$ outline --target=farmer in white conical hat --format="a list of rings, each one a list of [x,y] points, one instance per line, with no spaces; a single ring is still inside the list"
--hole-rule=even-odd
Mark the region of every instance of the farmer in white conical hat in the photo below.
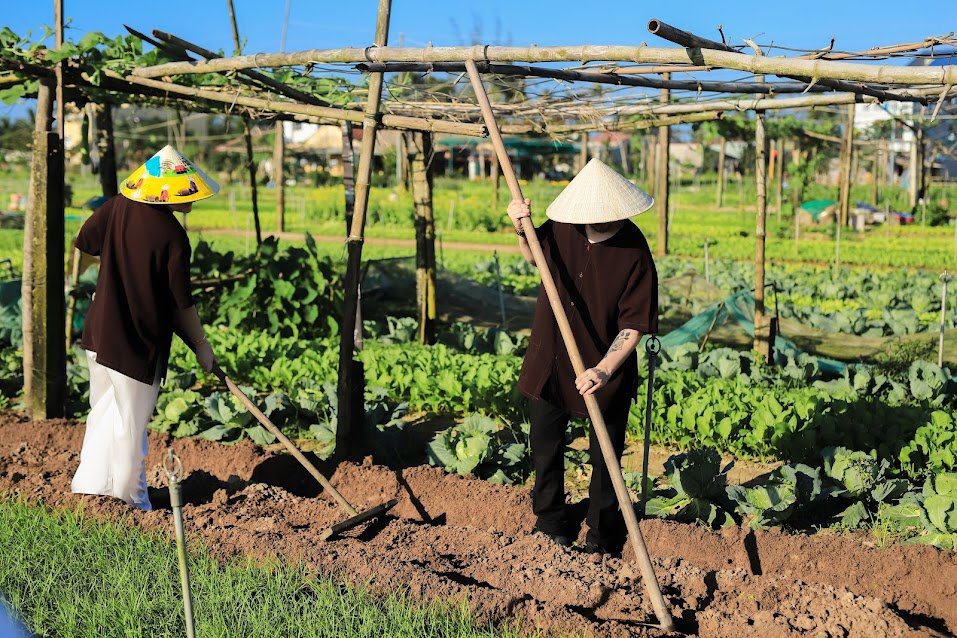
[[[576,377],[544,288],[540,289],[529,344],[519,379],[518,389],[529,398],[531,454],[536,475],[532,496],[537,529],[562,545],[570,545],[577,532],[570,527],[566,510],[564,480],[565,430],[570,417],[588,418],[583,395],[592,395],[597,399],[619,459],[623,451],[629,409],[637,388],[637,359],[634,352],[641,335],[657,332],[657,272],[646,239],[629,218],[652,207],[654,199],[596,158],[591,160],[545,211],[549,219],[536,229],[547,265],[550,270],[587,370]],[[592,468],[585,551],[619,554],[627,532],[595,434],[590,430],[590,453]],[[507,209],[518,235],[522,254],[530,264],[535,262],[522,231],[521,219],[531,215],[530,201],[512,200]]]
[[[96,289],[86,320],[80,345],[86,350],[89,369],[91,408],[78,467],[71,486],[74,493],[113,496],[141,509],[149,510],[145,466],[147,447],[146,427],[153,414],[174,331],[189,345],[203,370],[212,371],[216,359],[206,338],[191,294],[189,274],[191,250],[187,234],[172,212],[190,212],[193,202],[215,195],[219,186],[170,146],[164,147],[122,183],[121,193],[107,201],[83,224],[76,241],[78,251],[101,258]]]

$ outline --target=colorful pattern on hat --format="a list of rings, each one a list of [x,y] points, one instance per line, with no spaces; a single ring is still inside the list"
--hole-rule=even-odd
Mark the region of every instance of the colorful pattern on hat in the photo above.
[[[169,204],[185,203],[197,201],[210,197],[219,191],[219,185],[171,146],[167,145],[134,171],[121,185],[121,193],[131,200],[143,202]]]

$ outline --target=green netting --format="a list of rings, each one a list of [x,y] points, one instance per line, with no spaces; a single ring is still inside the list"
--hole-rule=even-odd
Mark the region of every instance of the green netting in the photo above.
[[[708,333],[730,323],[739,327],[752,338],[754,337],[754,310],[755,302],[753,294],[749,291],[740,291],[707,308],[661,338],[662,348],[669,349],[691,342],[700,343]],[[790,340],[779,335],[775,338],[774,349],[775,360],[783,365],[789,356],[794,357],[804,353]],[[820,371],[835,375],[843,375],[847,365],[832,358],[816,357]]]
[[[811,200],[801,204],[800,208],[810,214],[816,221],[825,210],[835,205],[836,201],[831,199],[820,199],[818,200]]]

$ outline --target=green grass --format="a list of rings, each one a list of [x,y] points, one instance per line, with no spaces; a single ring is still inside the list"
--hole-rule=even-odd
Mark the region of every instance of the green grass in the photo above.
[[[77,511],[55,511],[5,498],[0,501],[0,592],[29,628],[39,637],[179,637],[185,634],[175,546],[168,540],[125,525],[96,521]],[[399,591],[382,598],[323,579],[313,579],[300,567],[275,564],[263,565],[240,559],[220,563],[199,547],[191,553],[191,570],[197,637],[266,637],[283,636],[320,637],[455,637],[518,636],[517,630],[477,626],[463,604],[414,605]]]

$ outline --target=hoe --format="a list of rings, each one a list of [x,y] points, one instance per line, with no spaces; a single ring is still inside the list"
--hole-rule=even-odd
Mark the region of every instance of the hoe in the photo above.
[[[356,510],[285,435],[262,412],[234,383],[218,366],[212,371],[240,401],[249,412],[270,432],[282,443],[293,457],[317,480],[324,490],[329,493],[343,510],[348,514],[348,518],[323,530],[319,537],[324,541],[385,513],[398,503],[398,499],[393,499],[360,512]]]

